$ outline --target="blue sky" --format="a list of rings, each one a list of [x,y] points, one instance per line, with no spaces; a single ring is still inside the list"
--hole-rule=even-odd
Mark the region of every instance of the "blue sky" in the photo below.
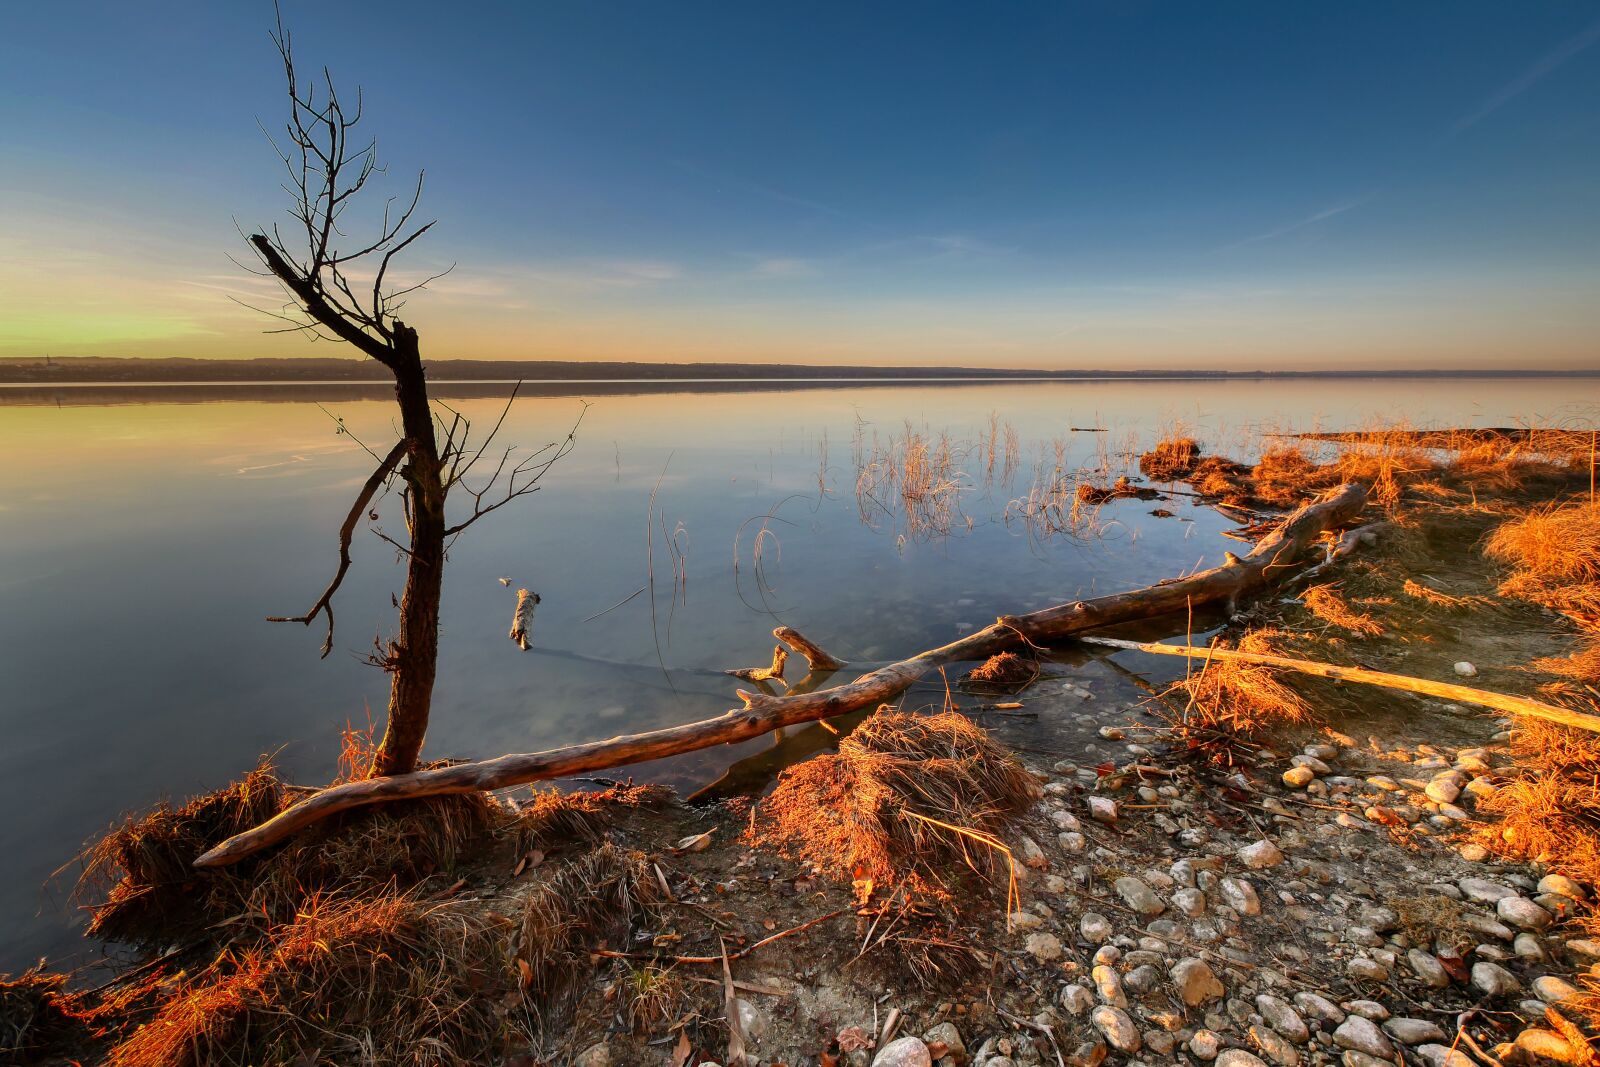
[[[767,360],[1073,367],[1600,366],[1600,8],[1591,3],[707,4],[321,4],[284,0],[301,66],[330,65],[342,86],[364,85],[372,129],[396,182],[427,168],[426,210],[441,222],[413,260],[416,271],[457,263],[455,271],[409,309],[430,356]],[[67,3],[8,8],[0,68],[0,354],[331,355],[337,350],[275,335],[226,297],[267,295],[226,258],[243,250],[233,220],[248,228],[282,213],[273,159],[256,124],[280,121],[282,93],[265,2]]]

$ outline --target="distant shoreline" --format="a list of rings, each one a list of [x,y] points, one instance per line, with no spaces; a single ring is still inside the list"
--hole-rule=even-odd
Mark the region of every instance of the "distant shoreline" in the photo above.
[[[1075,369],[1053,370],[953,367],[828,366],[796,364],[440,360],[428,363],[430,379],[440,385],[483,385],[523,381],[531,385],[632,384],[923,382],[1143,380],[1458,379],[1600,378],[1600,368],[1589,370],[1247,370]],[[385,369],[372,361],[321,358],[229,360],[63,357],[47,359],[0,358],[0,386],[137,386],[234,385],[239,386],[380,384],[389,380]]]

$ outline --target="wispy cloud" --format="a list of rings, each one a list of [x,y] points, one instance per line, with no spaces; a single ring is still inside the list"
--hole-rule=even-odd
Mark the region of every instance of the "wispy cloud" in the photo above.
[[[1542,79],[1600,40],[1600,19],[1596,19],[1580,32],[1564,41],[1539,59],[1521,75],[1509,82],[1488,98],[1480,107],[1458,119],[1447,134],[1446,139],[1459,134],[1481,121],[1525,92]]]
[[[1258,234],[1252,235],[1220,247],[1214,251],[1221,252],[1277,238],[1342,214],[1359,207],[1370,201],[1372,196],[1365,196],[1336,203],[1297,220]]]
[[[754,264],[749,273],[756,278],[771,279],[789,279],[815,276],[818,272],[815,263],[808,259],[793,257],[773,257],[760,260]]]

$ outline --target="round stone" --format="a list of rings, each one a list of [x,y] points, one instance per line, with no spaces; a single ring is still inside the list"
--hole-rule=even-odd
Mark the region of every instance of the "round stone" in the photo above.
[[[1262,840],[1241,848],[1236,855],[1246,867],[1253,869],[1262,869],[1274,867],[1283,862],[1284,856],[1276,844],[1267,840]]]
[[[1058,937],[1050,932],[1038,932],[1028,935],[1025,946],[1027,951],[1041,962],[1051,962],[1061,959],[1063,955],[1063,947]]]
[[[1428,1043],[1436,1043],[1446,1040],[1447,1036],[1439,1026],[1431,1021],[1412,1018],[1394,1018],[1383,1023],[1382,1029],[1391,1037],[1402,1044],[1412,1046]]]
[[[1133,1053],[1140,1049],[1142,1042],[1140,1032],[1129,1015],[1121,1009],[1110,1005],[1101,1005],[1093,1010],[1090,1021],[1112,1048],[1122,1052]]]
[[[1206,962],[1196,957],[1186,957],[1176,963],[1169,974],[1182,1002],[1189,1007],[1195,1007],[1226,995],[1226,989]]]
[[[929,1048],[921,1039],[907,1036],[889,1042],[880,1049],[872,1061],[872,1067],[932,1067],[932,1058]]]
[[[1511,896],[1500,899],[1496,904],[1496,912],[1500,918],[1514,927],[1525,930],[1543,930],[1552,924],[1553,918],[1549,912],[1532,901],[1520,896]]]
[[[1478,962],[1473,965],[1471,972],[1471,985],[1485,995],[1493,997],[1515,994],[1520,988],[1520,983],[1512,973],[1496,964],[1488,962]]]
[[[1199,1060],[1208,1061],[1217,1058],[1221,1044],[1221,1038],[1214,1032],[1207,1029],[1199,1029],[1191,1038],[1188,1044],[1189,1049]]]
[[[1338,1026],[1333,1035],[1334,1042],[1341,1048],[1348,1049],[1387,1059],[1393,1059],[1393,1045],[1374,1022],[1361,1016],[1350,1015]]]

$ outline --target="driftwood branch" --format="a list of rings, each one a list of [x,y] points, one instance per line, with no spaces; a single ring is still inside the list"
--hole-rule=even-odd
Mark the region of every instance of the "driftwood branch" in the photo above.
[[[833,656],[795,629],[788,626],[779,626],[773,630],[773,636],[807,659],[812,671],[835,671],[845,666],[847,662]]]
[[[770,665],[766,667],[750,667],[730,669],[723,672],[728,675],[752,682],[762,682],[774,679],[783,680],[788,653],[782,646],[775,646]]]
[[[1378,686],[1482,706],[1515,715],[1534,717],[1576,729],[1600,733],[1600,717],[1574,711],[1527,698],[1492,692],[1462,685],[1275,655],[1218,648],[1206,648],[1184,645],[1140,642],[1095,636],[1083,636],[1078,640],[1099,646],[1213,661],[1236,661],[1274,667],[1336,680]]]
[[[1054,642],[1091,629],[1190,610],[1213,603],[1231,603],[1252,590],[1286,580],[1324,531],[1343,527],[1355,519],[1366,504],[1367,492],[1361,485],[1347,483],[1294,513],[1244,557],[1232,557],[1223,566],[1140,589],[1050,607],[1025,615],[1000,617],[994,624],[954,642],[883,667],[841,685],[814,692],[776,697],[739,691],[744,705],[716,718],[537,753],[512,754],[485,761],[352,782],[322,790],[257,827],[222,842],[195,860],[198,867],[224,866],[280,841],[324,817],[360,806],[402,798],[484,791],[648,761],[719,745],[741,742],[783,727],[819,720],[874,706],[905,691],[925,674],[947,664],[981,659],[1018,646]]]

